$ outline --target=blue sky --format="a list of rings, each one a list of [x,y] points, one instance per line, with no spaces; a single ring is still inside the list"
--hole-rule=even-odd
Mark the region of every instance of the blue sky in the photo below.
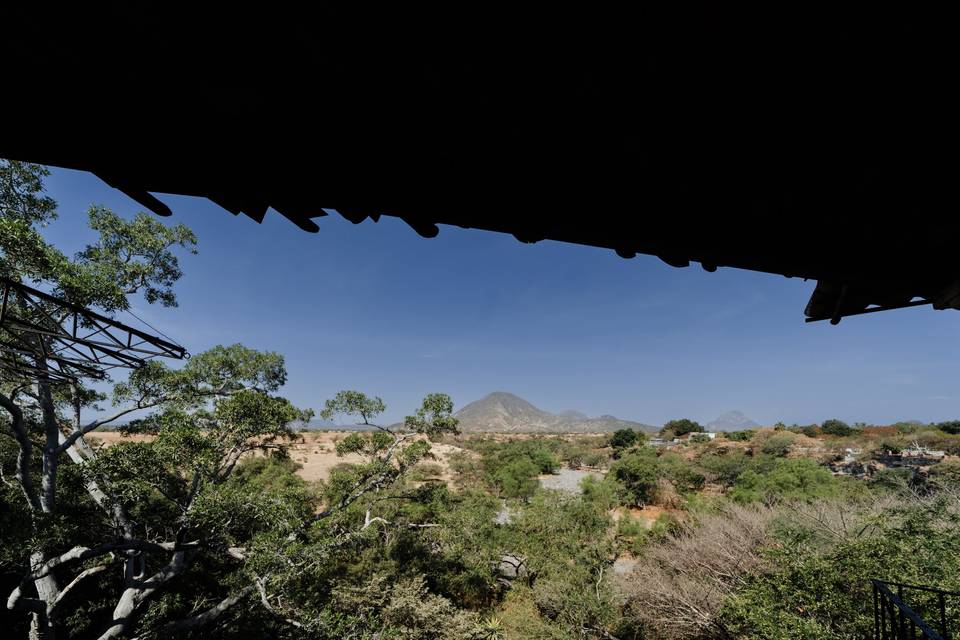
[[[134,312],[193,351],[236,342],[285,354],[290,380],[283,393],[299,406],[318,408],[339,389],[356,389],[382,396],[388,405],[387,421],[397,420],[414,409],[426,392],[446,391],[458,407],[498,389],[512,392],[549,411],[572,409],[657,424],[681,416],[707,422],[726,410],[739,409],[760,423],[811,423],[830,417],[882,424],[904,419],[935,421],[960,417],[960,314],[919,308],[848,318],[838,326],[803,322],[802,310],[815,283],[730,268],[707,274],[697,266],[677,270],[648,255],[625,261],[610,251],[552,242],[524,245],[511,236],[442,226],[438,238],[422,239],[402,221],[389,218],[354,225],[336,215],[318,219],[319,234],[306,234],[272,211],[260,226],[244,216],[235,217],[206,200],[157,194],[199,237],[199,256],[182,255],[184,277],[177,287],[180,307],[169,310],[137,301]],[[59,204],[60,218],[45,231],[54,244],[71,254],[92,238],[84,214],[91,203],[104,204],[126,218],[142,207],[87,173],[54,169],[46,187]]]

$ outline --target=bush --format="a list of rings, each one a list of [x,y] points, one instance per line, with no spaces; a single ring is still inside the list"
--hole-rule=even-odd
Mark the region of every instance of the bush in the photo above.
[[[791,446],[795,443],[795,437],[789,433],[777,433],[766,438],[761,447],[761,451],[766,454],[777,457],[783,457],[787,455]]]
[[[654,453],[643,450],[639,452],[629,454],[614,463],[606,476],[617,483],[622,500],[627,504],[641,507],[655,498],[657,486],[657,460]]]
[[[737,479],[730,495],[733,500],[742,504],[760,501],[767,503],[794,499],[807,500],[838,495],[841,483],[825,468],[808,459],[792,459],[776,458],[770,470],[763,474],[751,469],[743,472]]]
[[[726,451],[716,450],[704,454],[698,459],[698,463],[708,474],[711,480],[727,487],[731,487],[742,472],[746,471],[750,458],[740,450]]]
[[[584,455],[582,462],[583,466],[595,468],[601,466],[608,458],[599,452],[591,452]]]
[[[800,432],[804,435],[808,437],[813,438],[817,437],[820,433],[820,429],[815,425],[807,425],[800,428]]]
[[[763,549],[769,539],[766,531],[769,522],[775,514],[772,510],[733,506],[718,514],[700,514],[685,523],[662,524],[666,532],[661,541],[648,546],[629,581],[624,584],[625,615],[643,633],[624,637],[662,638],[668,639],[717,637],[715,624],[724,604],[749,574],[763,566]]]
[[[830,435],[841,436],[848,436],[854,434],[854,429],[844,422],[838,419],[828,419],[821,426],[822,433]]]
[[[705,477],[695,469],[691,463],[681,456],[675,453],[666,453],[657,460],[657,475],[668,479],[679,493],[689,493],[701,489],[705,482]]]
[[[595,504],[601,509],[605,511],[618,506],[619,502],[618,487],[615,483],[602,480],[593,475],[586,475],[581,479],[580,483],[583,499],[588,502]]]
[[[910,584],[931,585],[955,591],[960,583],[960,535],[955,508],[938,499],[917,500],[911,497],[896,505],[885,498],[860,509],[846,501],[812,506],[800,517],[785,514],[793,523],[773,531],[778,543],[769,546],[769,560],[762,569],[746,580],[744,586],[725,603],[719,619],[732,638],[799,638],[820,639],[873,637],[874,621],[869,577]],[[909,591],[909,605],[928,621],[939,618],[935,595]],[[947,628],[956,628],[960,610],[947,606]]]
[[[956,435],[960,434],[960,421],[954,420],[956,421],[950,421],[938,423],[936,427],[942,431],[949,434]]]
[[[935,488],[956,491],[960,490],[960,462],[947,461],[936,465],[930,468],[928,475],[928,480]]]
[[[726,438],[735,441],[750,441],[756,433],[754,430],[743,430],[726,433]]]
[[[541,469],[528,458],[521,458],[513,461],[495,471],[493,481],[501,496],[511,498],[521,497],[525,498],[531,496],[539,486],[538,476]]]
[[[610,445],[615,449],[624,449],[629,448],[635,444],[640,440],[640,435],[635,431],[631,429],[620,429],[613,433],[610,440]]]

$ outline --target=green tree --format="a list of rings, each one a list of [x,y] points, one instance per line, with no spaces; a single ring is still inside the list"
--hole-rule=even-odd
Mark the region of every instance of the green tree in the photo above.
[[[955,420],[953,421],[949,421],[937,423],[936,427],[942,431],[946,433],[955,435],[960,434],[960,421]]]
[[[842,483],[825,468],[808,459],[794,459],[776,458],[770,469],[766,472],[749,469],[741,473],[737,478],[730,495],[733,500],[740,503],[763,501],[769,503],[794,499],[808,500],[839,495]]]
[[[637,432],[632,429],[619,429],[612,434],[610,441],[610,446],[617,450],[628,449],[637,443],[642,438]]]
[[[654,452],[641,449],[637,452],[626,455],[611,465],[607,477],[616,482],[623,500],[628,504],[641,507],[653,500],[656,494],[658,474],[657,469],[657,459]]]
[[[90,227],[97,233],[97,240],[71,259],[44,240],[41,230],[56,219],[56,203],[43,193],[43,180],[49,172],[34,164],[0,160],[0,277],[40,284],[70,302],[110,312],[128,309],[131,296],[141,296],[147,301],[174,307],[176,300],[172,287],[181,275],[175,249],[194,251],[196,240],[192,232],[182,225],[167,227],[144,213],[126,221],[103,207],[92,207],[88,213]],[[35,542],[29,552],[29,575],[36,575],[27,583],[37,594],[36,598],[16,600],[31,617],[34,633],[53,633],[58,624],[55,613],[62,588],[60,574],[43,568],[55,559],[50,535],[57,527],[70,528],[64,517],[66,506],[57,497],[63,485],[59,470],[70,463],[82,463],[95,457],[81,435],[118,419],[134,409],[124,409],[113,416],[84,425],[79,420],[83,409],[103,400],[103,395],[75,382],[61,383],[49,378],[44,358],[31,358],[24,363],[38,372],[27,377],[8,372],[0,384],[0,403],[8,417],[5,427],[17,443],[15,479],[31,519]],[[27,307],[18,304],[17,317],[42,327],[52,321],[63,321],[68,312],[62,309]],[[89,498],[107,512],[117,530],[126,531],[122,516],[96,481],[85,483]],[[45,347],[37,337],[30,350],[40,353]],[[121,555],[131,559],[136,550],[128,547]],[[2,335],[0,339],[9,343],[10,336]],[[34,448],[35,439],[43,445]]]
[[[831,419],[824,421],[820,428],[821,432],[825,434],[839,436],[848,436],[854,434],[854,429],[852,428],[846,423],[838,419]]]
[[[685,418],[681,419],[671,420],[664,424],[660,432],[662,436],[672,432],[674,437],[679,437],[691,433],[701,433],[705,431],[703,427],[698,423],[688,419]]]

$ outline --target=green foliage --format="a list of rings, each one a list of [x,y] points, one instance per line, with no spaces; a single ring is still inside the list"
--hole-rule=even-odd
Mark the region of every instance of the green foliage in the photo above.
[[[809,459],[792,459],[776,458],[769,471],[759,472],[753,469],[749,469],[740,474],[736,480],[730,495],[733,500],[740,503],[763,501],[768,503],[793,499],[807,500],[815,498],[835,496],[841,492],[841,482],[827,470]]]
[[[584,500],[591,503],[596,504],[599,509],[604,510],[608,510],[618,506],[620,498],[619,495],[620,488],[616,483],[602,480],[593,475],[585,475],[580,482],[580,486]]]
[[[777,457],[783,457],[787,455],[795,440],[792,434],[788,433],[776,433],[766,438],[761,445],[761,451],[765,454]]]
[[[553,473],[560,467],[560,462],[551,449],[560,449],[558,441],[542,439],[501,442],[483,439],[478,439],[468,443],[481,452],[481,464],[486,482],[499,496],[511,498],[529,498],[539,487],[538,475]]]
[[[727,602],[722,613],[722,624],[737,637],[777,638],[790,637],[817,638],[869,638],[874,630],[870,578],[913,584],[931,585],[957,591],[960,565],[960,536],[956,511],[943,500],[931,500],[857,516],[854,509],[841,505],[847,526],[827,538],[814,520],[795,520],[779,531],[777,543],[771,547],[766,571],[750,576],[746,586]],[[935,599],[921,592],[908,592],[908,604],[929,620],[937,620]],[[960,611],[950,606],[948,612],[952,628]]]
[[[406,417],[404,423],[406,428],[417,433],[422,433],[435,440],[445,434],[458,434],[458,419],[453,416],[453,402],[447,394],[434,393],[426,396],[414,415]]]
[[[934,485],[937,489],[951,491],[955,492],[960,491],[960,462],[954,461],[945,461],[930,468],[928,475],[930,483]]]
[[[884,468],[876,471],[870,479],[871,485],[888,491],[896,491],[900,492],[908,490],[911,486],[915,484],[916,475],[913,469],[909,468]]]
[[[675,453],[666,452],[658,458],[656,467],[658,476],[668,479],[679,493],[688,493],[700,490],[704,485],[706,478],[685,458]]]
[[[828,435],[841,436],[848,436],[854,434],[854,429],[844,422],[837,419],[831,419],[824,421],[820,428],[821,432]]]
[[[949,434],[956,435],[960,434],[960,421],[956,420],[952,420],[954,421],[949,421],[937,423],[936,427],[942,431]]]
[[[750,441],[753,437],[757,431],[751,430],[742,430],[740,431],[735,431],[726,433],[726,438],[735,441]]]
[[[610,439],[610,446],[616,449],[624,449],[629,448],[638,443],[642,438],[642,436],[632,429],[621,429],[614,432]]]
[[[684,418],[680,419],[671,420],[664,424],[660,432],[661,436],[671,432],[674,437],[679,437],[689,433],[704,432],[704,428],[698,423],[688,419]]]
[[[72,260],[46,242],[39,231],[56,218],[56,203],[43,193],[43,179],[50,173],[40,166],[0,159],[0,274],[16,280],[24,279],[49,283],[54,292],[78,304],[99,307],[107,311],[128,309],[130,295],[140,292],[148,302],[173,306],[177,303],[172,287],[182,275],[174,249],[179,247],[195,254],[196,237],[183,225],[166,226],[147,214],[138,214],[129,221],[102,207],[92,207],[88,213],[90,227],[99,235],[96,241],[82,250]]]
[[[658,474],[656,454],[652,451],[642,449],[636,452],[626,455],[612,464],[606,476],[616,483],[622,500],[627,504],[641,507],[654,500],[656,494]]]
[[[168,227],[149,214],[141,213],[128,222],[103,206],[93,206],[88,210],[89,226],[99,234],[98,242],[87,247],[77,255],[77,264],[83,268],[87,277],[97,282],[111,283],[126,295],[139,290],[148,303],[160,302],[164,306],[177,306],[172,287],[182,276],[177,257],[169,248],[177,246],[186,248],[192,253],[196,253],[196,237],[190,229],[181,224]],[[108,308],[125,308],[127,303],[125,295],[117,298],[115,305],[102,305]]]
[[[703,452],[696,460],[712,481],[727,487],[732,486],[741,473],[747,469],[750,459],[742,450],[717,448]]]
[[[801,427],[800,432],[807,437],[814,438],[821,434],[820,428],[815,425],[808,425]]]
[[[334,398],[326,400],[324,408],[319,414],[322,419],[329,420],[338,414],[359,418],[363,424],[368,424],[385,411],[386,406],[382,399],[378,397],[369,398],[361,392],[348,390],[338,392]]]
[[[500,467],[492,474],[494,486],[497,488],[499,495],[510,498],[522,497],[527,498],[534,494],[539,486],[538,476],[541,470],[530,458],[517,458]]]

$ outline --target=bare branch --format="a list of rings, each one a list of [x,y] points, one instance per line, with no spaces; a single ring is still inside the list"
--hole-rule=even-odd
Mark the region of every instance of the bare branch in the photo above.
[[[47,615],[50,617],[57,615],[57,609],[68,593],[73,589],[81,582],[85,579],[91,576],[102,572],[106,570],[114,560],[113,554],[111,553],[111,559],[106,563],[84,570],[73,579],[57,596],[53,603],[47,607]]]
[[[303,625],[298,621],[285,617],[280,613],[270,604],[268,596],[265,589],[266,578],[260,578],[258,575],[255,580],[255,585],[259,593],[261,602],[262,604],[268,611],[277,616],[289,624],[298,628],[303,628]]]

